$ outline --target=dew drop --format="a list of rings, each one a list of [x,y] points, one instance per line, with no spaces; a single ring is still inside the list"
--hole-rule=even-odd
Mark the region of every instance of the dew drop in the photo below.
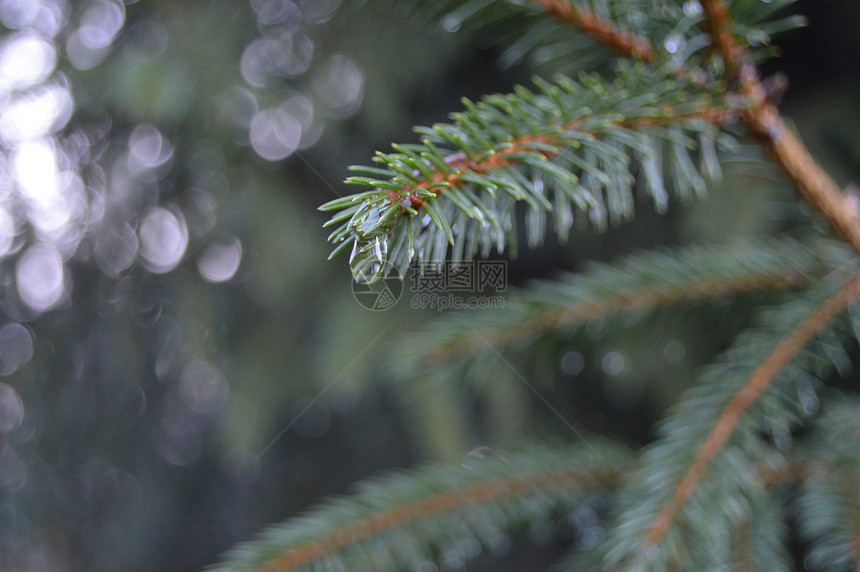
[[[700,15],[702,12],[702,8],[700,4],[697,0],[690,0],[685,2],[683,6],[683,10],[686,16],[691,17]]]
[[[457,18],[452,16],[446,16],[442,21],[442,25],[445,30],[450,33],[456,32],[460,29],[461,25],[461,21]]]
[[[685,39],[680,34],[674,33],[667,36],[664,40],[664,46],[667,51],[672,54],[675,54],[679,52],[685,47],[686,43]]]
[[[818,411],[820,403],[818,397],[813,394],[805,397],[802,401],[802,407],[804,412],[808,415],[813,415]]]

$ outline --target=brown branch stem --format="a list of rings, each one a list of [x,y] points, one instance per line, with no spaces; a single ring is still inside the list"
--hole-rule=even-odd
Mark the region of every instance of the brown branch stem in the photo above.
[[[705,17],[703,24],[704,31],[709,34],[714,41],[714,45],[722,56],[729,70],[736,70],[745,58],[742,50],[735,41],[731,33],[731,19],[725,4],[720,0],[702,0],[701,4]]]
[[[860,277],[855,277],[820,305],[776,346],[769,356],[757,367],[748,380],[725,407],[711,430],[696,453],[689,468],[677,486],[670,501],[658,514],[649,526],[648,539],[651,544],[656,544],[661,540],[682,507],[689,499],[699,482],[705,474],[709,464],[732,434],[740,417],[765,390],[773,379],[792,358],[822,329],[848,306],[860,293]]]
[[[799,190],[802,196],[824,216],[834,230],[850,243],[856,251],[860,253],[860,214],[851,205],[834,181],[815,160],[804,145],[785,123],[777,109],[768,99],[757,70],[750,60],[747,53],[735,40],[731,32],[731,20],[723,0],[702,0],[706,30],[712,37],[729,70],[739,75],[742,93],[755,103],[741,116],[752,134],[760,139],[771,154]]]
[[[255,572],[287,572],[329,555],[353,543],[419,519],[456,511],[466,506],[473,506],[548,488],[559,489],[580,487],[586,483],[597,483],[609,489],[616,489],[631,474],[630,469],[617,468],[591,472],[579,470],[560,470],[507,478],[493,482],[481,483],[456,491],[443,492],[390,510],[377,513],[333,531],[329,535],[289,549],[282,555],[259,566]],[[792,484],[803,479],[809,470],[801,466],[790,466],[781,471],[766,467],[760,470],[763,482],[770,487],[787,483]]]
[[[661,288],[646,287],[619,294],[547,308],[534,316],[513,327],[507,326],[489,331],[478,331],[456,341],[430,349],[425,355],[424,364],[429,365],[441,363],[457,355],[467,355],[485,350],[488,339],[494,347],[513,345],[540,332],[557,330],[587,322],[593,319],[626,313],[701,301],[800,286],[808,281],[808,277],[792,269],[780,269],[764,274],[753,273],[728,279],[705,279],[681,285]]]
[[[442,182],[447,183],[447,188],[459,185],[465,172],[481,174],[491,170],[511,166],[517,162],[516,156],[528,150],[531,144],[552,145],[561,144],[561,136],[556,132],[582,129],[583,121],[576,119],[558,127],[551,133],[523,135],[508,142],[508,146],[478,161],[461,153],[452,154],[446,162],[452,171],[446,173],[436,169],[431,178],[426,178],[415,185],[389,191],[389,200],[393,203],[407,204],[414,209],[420,209],[424,202],[414,194],[417,189],[430,190],[436,195],[443,194],[445,187],[432,186]],[[699,119],[715,125],[721,125],[739,120],[740,109],[724,108],[707,105],[695,112],[677,113],[669,106],[663,107],[661,115],[618,120],[612,123],[612,127],[632,130],[666,125],[695,119]],[[540,153],[549,158],[555,155],[550,150],[544,150]],[[592,133],[596,138],[598,133]]]
[[[780,116],[775,106],[768,103],[754,108],[744,115],[744,120],[754,134],[765,140],[766,147],[797,187],[803,197],[817,209],[826,219],[834,230],[850,243],[855,250],[860,254],[860,215],[833,180],[815,160],[800,140],[788,127]]]
[[[419,519],[456,511],[468,507],[483,504],[507,497],[512,497],[539,490],[579,487],[586,483],[599,483],[609,486],[616,486],[623,473],[616,469],[605,469],[600,471],[562,470],[532,474],[476,484],[461,490],[443,492],[369,516],[334,530],[327,536],[289,549],[285,554],[257,568],[257,572],[286,572],[326,556],[350,544]]]
[[[612,23],[601,19],[592,12],[577,8],[568,0],[533,0],[535,4],[544,8],[548,13],[565,22],[573,24],[599,42],[624,56],[639,59],[645,62],[652,62],[654,58],[654,50],[648,41],[636,37],[626,30],[619,30]]]

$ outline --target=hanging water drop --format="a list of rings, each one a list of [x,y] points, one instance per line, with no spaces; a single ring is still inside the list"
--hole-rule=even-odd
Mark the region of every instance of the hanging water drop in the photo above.
[[[672,54],[676,54],[683,49],[686,43],[685,39],[678,33],[672,33],[664,39],[664,46],[667,51]]]
[[[459,19],[453,16],[447,16],[441,22],[444,29],[448,32],[452,33],[456,32],[460,29],[461,23]]]
[[[697,0],[689,0],[683,4],[683,8],[684,14],[689,17],[699,16],[702,12],[702,8],[700,4]]]

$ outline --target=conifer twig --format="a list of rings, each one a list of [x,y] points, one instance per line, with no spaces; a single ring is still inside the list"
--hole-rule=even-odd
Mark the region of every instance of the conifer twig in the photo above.
[[[648,41],[636,37],[626,30],[619,30],[610,22],[604,21],[592,12],[575,7],[569,0],[532,0],[538,5],[544,8],[549,13],[561,20],[575,25],[594,39],[624,56],[639,59],[645,62],[652,62],[654,58],[654,50]]]
[[[494,346],[509,346],[539,332],[557,330],[599,318],[662,307],[667,307],[704,300],[710,300],[798,286],[807,282],[808,278],[793,268],[781,268],[766,274],[752,272],[746,275],[724,279],[705,279],[678,287],[671,286],[664,288],[645,287],[633,291],[546,309],[516,326],[506,326],[494,331],[470,331],[465,339],[459,339],[454,343],[428,348],[424,362],[429,365],[446,361],[457,355],[468,355],[484,349],[489,338]]]
[[[462,152],[448,156],[446,163],[451,172],[446,173],[439,169],[434,169],[431,177],[425,178],[414,185],[389,191],[389,198],[392,204],[400,203],[417,210],[425,203],[415,194],[418,189],[429,190],[437,195],[444,194],[445,188],[455,187],[464,181],[464,173],[483,174],[489,171],[515,165],[519,160],[519,156],[531,146],[551,146],[559,144],[559,135],[555,132],[581,130],[582,121],[578,119],[569,122],[549,133],[524,135],[509,142],[507,147],[478,160],[466,156]],[[661,109],[662,115],[616,120],[613,126],[617,128],[632,130],[663,126],[695,119],[699,119],[715,126],[723,125],[737,121],[741,110],[728,107],[706,106],[694,112],[677,113],[669,106],[665,106]],[[545,157],[549,158],[555,155],[552,151],[545,149],[540,152]],[[438,186],[439,182],[446,182],[447,186]]]
[[[287,572],[324,557],[354,542],[380,534],[418,519],[460,510],[467,506],[479,505],[505,498],[518,496],[541,489],[555,489],[581,486],[585,482],[616,486],[623,473],[615,469],[605,469],[598,471],[572,470],[568,469],[511,477],[493,482],[482,482],[460,490],[442,492],[409,504],[402,504],[388,511],[379,512],[334,530],[326,536],[289,549],[286,553],[258,568],[256,572]]]
[[[860,253],[860,214],[849,203],[834,181],[815,160],[803,144],[789,128],[774,105],[769,101],[756,69],[742,46],[737,43],[731,33],[731,19],[725,4],[722,0],[702,0],[701,4],[705,15],[705,28],[713,39],[729,70],[739,74],[742,91],[754,104],[742,116],[750,131],[762,140],[767,148],[800,191],[802,196],[816,208],[828,221],[831,226]]]
[[[652,521],[648,531],[648,539],[651,545],[656,544],[662,539],[674,519],[683,506],[688,501],[699,482],[706,472],[709,464],[732,434],[740,417],[762,393],[781,370],[811,339],[835,317],[847,308],[848,304],[860,294],[860,277],[854,277],[822,304],[781,341],[752,374],[747,382],[725,407],[711,430],[696,453],[687,471],[678,484],[671,499]]]

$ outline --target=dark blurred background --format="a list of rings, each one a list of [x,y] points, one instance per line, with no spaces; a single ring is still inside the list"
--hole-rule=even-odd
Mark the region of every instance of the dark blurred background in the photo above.
[[[412,125],[443,121],[464,96],[506,91],[535,72],[522,65],[502,70],[490,42],[408,18],[396,2],[321,0],[0,0],[0,552],[0,569],[14,571],[198,571],[230,546],[367,476],[430,459],[456,461],[477,446],[516,448],[532,438],[574,439],[539,403],[524,403],[522,395],[496,396],[490,407],[451,388],[407,411],[384,360],[391,343],[439,314],[402,305],[385,312],[369,312],[354,301],[345,256],[330,262],[319,204],[351,191],[343,182],[349,164],[362,163],[394,141],[413,142]],[[690,378],[698,361],[716,352],[739,323],[721,323],[722,312],[712,313],[713,330],[675,317],[653,336],[606,333],[605,323],[588,329],[598,349],[586,351],[563,340],[549,350],[546,392],[569,419],[633,443],[648,441],[655,417]],[[860,5],[850,0],[811,0],[795,5],[811,24],[780,39],[783,57],[767,62],[764,73],[786,72],[790,83],[783,107],[841,186],[860,179],[860,33]],[[674,207],[663,217],[642,206],[636,220],[602,234],[579,228],[566,246],[552,241],[509,262],[512,285],[654,245],[769,234],[795,221],[790,189],[764,184],[761,193],[740,192],[731,176],[704,201]],[[533,568],[543,559],[539,553],[523,556],[516,550],[506,562],[511,570]],[[462,419],[450,424],[451,402]]]

